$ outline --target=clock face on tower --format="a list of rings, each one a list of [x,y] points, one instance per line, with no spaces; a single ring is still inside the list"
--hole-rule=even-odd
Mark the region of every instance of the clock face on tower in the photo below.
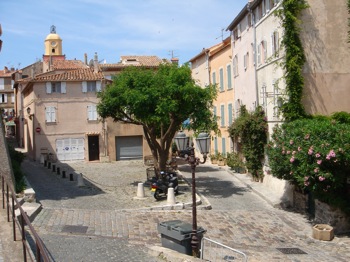
[[[54,41],[52,41],[51,44],[51,46],[54,46],[52,47],[56,46],[57,43]]]

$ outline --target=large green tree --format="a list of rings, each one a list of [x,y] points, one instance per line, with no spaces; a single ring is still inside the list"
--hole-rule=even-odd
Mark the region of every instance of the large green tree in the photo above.
[[[188,65],[178,66],[171,64],[162,64],[155,70],[139,67],[130,66],[122,72],[114,77],[113,83],[107,86],[99,95],[100,101],[97,107],[99,115],[103,118],[111,117],[114,121],[134,124],[143,126],[144,135],[153,154],[156,171],[165,170],[167,161],[174,137],[177,131],[181,129],[184,121],[190,118],[190,123],[187,128],[200,131],[209,131],[216,128],[216,122],[211,111],[212,104],[217,94],[215,86],[210,86],[203,88],[197,85],[191,76],[191,71]]]

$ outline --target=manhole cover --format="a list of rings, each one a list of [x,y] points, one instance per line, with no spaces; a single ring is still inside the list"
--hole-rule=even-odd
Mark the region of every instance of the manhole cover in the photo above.
[[[77,233],[84,234],[86,233],[88,228],[87,226],[73,225],[65,225],[62,230],[62,232],[71,233]]]
[[[278,250],[284,254],[307,254],[307,253],[298,248],[277,248],[277,250]]]

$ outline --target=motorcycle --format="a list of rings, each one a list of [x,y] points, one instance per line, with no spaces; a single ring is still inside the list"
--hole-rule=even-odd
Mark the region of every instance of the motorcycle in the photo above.
[[[167,196],[168,188],[174,188],[175,195],[179,193],[178,188],[178,181],[177,174],[174,172],[167,172],[161,171],[160,174],[161,175],[160,179],[158,179],[154,178],[151,186],[151,191],[154,192],[154,196],[156,200],[160,200],[162,197],[166,197]]]

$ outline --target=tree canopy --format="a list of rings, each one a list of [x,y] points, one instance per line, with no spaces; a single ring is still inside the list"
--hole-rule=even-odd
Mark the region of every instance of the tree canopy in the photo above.
[[[192,78],[190,69],[188,65],[179,66],[171,64],[162,64],[156,69],[149,69],[142,67],[130,66],[113,78],[113,83],[107,86],[99,95],[100,101],[97,107],[99,115],[103,118],[111,117],[114,121],[134,124],[143,126],[144,134],[152,152],[155,162],[155,166],[157,170],[164,170],[172,144],[173,139],[177,131],[181,129],[183,122],[188,119],[190,123],[186,128],[201,131],[209,131],[217,128],[213,115],[211,111],[213,101],[216,97],[217,92],[215,86],[209,86],[205,88],[198,86]]]

